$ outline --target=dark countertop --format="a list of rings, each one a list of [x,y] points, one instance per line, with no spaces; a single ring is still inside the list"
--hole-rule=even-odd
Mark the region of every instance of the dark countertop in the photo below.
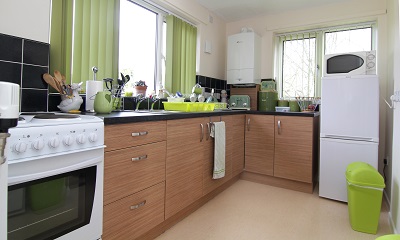
[[[209,112],[183,112],[161,111],[157,111],[152,112],[144,111],[145,112],[126,111],[116,112],[112,112],[109,114],[81,113],[87,115],[94,115],[103,118],[105,125],[111,124],[115,124],[130,123],[152,121],[169,120],[182,119],[202,117],[219,116],[229,115],[244,114],[276,115],[287,116],[317,117],[321,114],[318,112],[267,112],[257,111],[235,110],[228,110]]]

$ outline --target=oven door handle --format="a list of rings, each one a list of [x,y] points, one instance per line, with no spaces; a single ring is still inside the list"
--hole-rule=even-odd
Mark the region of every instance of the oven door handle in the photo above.
[[[83,161],[79,162],[76,164],[71,165],[64,167],[59,168],[52,170],[23,175],[15,176],[9,176],[8,179],[8,184],[9,186],[34,180],[39,179],[45,178],[51,176],[59,175],[60,174],[65,173],[92,166],[94,166],[104,161],[104,156],[96,156],[96,157]]]

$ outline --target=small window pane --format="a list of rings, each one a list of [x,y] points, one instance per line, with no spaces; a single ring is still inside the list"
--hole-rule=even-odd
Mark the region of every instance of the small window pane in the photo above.
[[[304,38],[306,39],[288,40],[283,41],[283,56],[282,79],[282,95],[284,98],[303,97],[314,97],[316,60],[315,47],[316,42],[314,38]]]
[[[119,55],[119,71],[123,73],[131,76],[128,88],[135,82],[141,80],[146,82],[148,95],[151,91],[155,89],[156,45],[157,23],[157,14],[138,5],[128,1],[121,1],[120,12]]]
[[[371,27],[367,28],[359,29],[340,31],[330,32],[325,33],[325,54],[330,54],[350,52],[366,51],[370,51],[372,46],[371,41],[372,41],[371,32]]]

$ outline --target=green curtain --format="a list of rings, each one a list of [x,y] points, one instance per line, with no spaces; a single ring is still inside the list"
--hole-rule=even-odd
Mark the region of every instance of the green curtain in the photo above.
[[[118,76],[118,46],[119,12],[119,0],[60,0],[52,0],[52,15],[51,26],[50,49],[50,74],[59,69],[66,77],[67,81],[78,83],[83,81],[83,90],[86,80],[93,79],[92,67],[97,66],[99,70],[97,74],[97,80],[110,77],[116,79]]]
[[[197,28],[189,24],[174,16],[170,15],[166,18],[167,22],[166,59],[165,88],[174,93],[179,91],[185,94],[190,94],[196,82],[196,52],[197,32]]]

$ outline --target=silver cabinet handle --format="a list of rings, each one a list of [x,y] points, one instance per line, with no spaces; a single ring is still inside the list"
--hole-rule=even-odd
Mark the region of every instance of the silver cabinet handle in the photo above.
[[[201,128],[201,135],[200,142],[204,141],[203,140],[204,130],[204,125],[202,124],[200,124]]]
[[[131,134],[132,136],[133,137],[146,135],[149,133],[146,131],[142,132],[135,132]]]
[[[142,156],[136,157],[135,157],[130,160],[134,161],[138,161],[142,160],[147,159],[147,155]]]
[[[143,201],[135,205],[130,206],[131,211],[132,210],[137,209],[145,205],[146,204],[146,200]]]
[[[207,123],[207,131],[206,136],[206,140],[207,142],[210,136],[210,130],[211,132],[210,127],[210,123]]]
[[[281,134],[281,122],[282,121],[278,120],[278,134]]]
[[[250,118],[248,118],[247,125],[247,130],[250,131]]]

